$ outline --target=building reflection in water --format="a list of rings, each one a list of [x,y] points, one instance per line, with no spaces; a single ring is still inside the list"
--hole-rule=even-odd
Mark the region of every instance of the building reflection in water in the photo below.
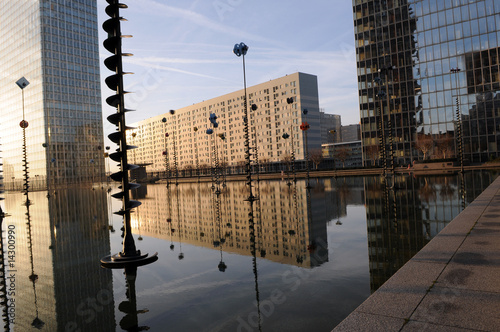
[[[343,180],[328,179],[316,181],[314,188],[307,191],[305,181],[298,181],[296,185],[287,186],[285,181],[261,181],[258,190],[259,200],[254,203],[256,256],[276,262],[310,268],[321,265],[328,260],[327,233],[327,223],[345,216],[347,203],[363,205],[363,178],[341,179]],[[247,194],[244,182],[228,182],[219,195],[213,192],[210,183],[192,183],[180,184],[173,189],[160,185],[147,185],[147,199],[141,199],[142,205],[138,212],[132,215],[132,225],[135,233],[167,240],[178,244],[184,243],[221,250],[221,270],[228,268],[222,260],[222,251],[252,256],[252,248],[250,232],[248,225],[248,206],[243,202]],[[322,252],[313,255],[318,250]]]
[[[111,331],[115,329],[112,273],[96,264],[102,256],[110,252],[106,195],[103,191],[95,190],[69,189],[59,191],[48,199],[45,192],[30,192],[30,205],[26,204],[24,196],[20,193],[5,194],[5,211],[9,215],[3,222],[4,237],[8,229],[15,229],[15,258],[9,258],[13,263],[6,266],[6,274],[15,273],[15,292],[8,295],[9,310],[15,313],[13,328],[20,331],[29,331],[34,329],[48,331],[76,331],[80,330]]]
[[[395,186],[388,185],[386,180],[382,177],[369,177],[365,178],[366,207],[371,291],[375,291],[401,267],[422,248],[471,202],[492,182],[493,175],[488,173],[471,172],[465,174],[463,179],[460,175],[440,176],[417,176],[407,175],[395,176]]]

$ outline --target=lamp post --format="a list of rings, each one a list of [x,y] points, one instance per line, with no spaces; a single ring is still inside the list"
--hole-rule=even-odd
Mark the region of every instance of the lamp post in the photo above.
[[[211,151],[211,155],[210,162],[212,166],[211,168],[212,182],[212,189],[216,194],[220,194],[219,185],[219,163],[217,147],[217,142],[213,135],[216,128],[218,128],[218,124],[216,121],[218,117],[215,113],[210,113],[209,119],[210,123],[213,128],[208,128],[206,132],[210,136]]]
[[[460,172],[463,173],[464,171],[463,145],[462,128],[462,119],[460,107],[459,97],[460,93],[458,76],[461,69],[459,68],[453,68],[450,70],[452,74],[455,74],[456,88],[456,122],[457,132],[458,140],[457,138],[458,147],[458,151],[460,163]]]
[[[380,101],[379,122],[379,126],[381,130],[382,137],[381,140],[382,144],[381,151],[383,156],[384,176],[388,175],[387,174],[386,136],[385,129],[384,113],[383,104],[383,99],[386,98],[387,100],[387,123],[388,129],[389,151],[390,164],[391,168],[391,172],[394,173],[395,168],[394,159],[393,139],[392,130],[392,120],[390,102],[389,88],[388,73],[396,69],[396,67],[391,65],[386,65],[388,66],[383,66],[378,70],[379,74],[384,74],[386,79],[385,83],[380,76],[375,79],[375,83],[379,86],[379,90],[377,96]],[[382,89],[382,83],[386,88],[386,90]]]
[[[290,173],[291,165],[290,167],[291,160],[291,156],[288,156],[288,155],[287,151],[285,157],[286,158],[286,162],[287,184],[289,186],[291,186],[290,177]],[[283,133],[282,138],[286,140],[291,136],[287,133]]]
[[[222,177],[222,187],[225,188],[226,186],[226,177],[227,167],[226,154],[226,150],[227,150],[225,146],[226,142],[226,137],[224,133],[222,133],[218,134],[218,136],[221,140],[221,149],[220,147],[221,155],[221,159],[219,163]]]
[[[392,174],[394,174],[395,169],[394,156],[393,132],[392,125],[392,119],[390,103],[389,84],[389,72],[393,72],[397,68],[392,65],[388,65],[379,69],[379,73],[385,74],[386,80],[385,84],[386,86],[387,107],[388,111],[388,122],[387,120],[388,127],[389,149],[389,154]]]
[[[296,182],[295,160],[295,153],[294,140],[293,119],[293,113],[291,103],[292,105],[294,101],[293,97],[289,97],[288,99],[287,97],[287,104],[290,105],[289,113],[290,123],[291,146],[291,162],[293,178],[293,181]]]
[[[248,201],[252,202],[256,200],[256,197],[253,196],[252,187],[252,179],[251,162],[250,158],[251,154],[250,152],[249,133],[248,102],[246,82],[245,59],[245,54],[246,56],[249,47],[242,42],[234,45],[233,52],[238,57],[242,56],[243,66],[244,95],[244,114],[243,118],[244,124],[244,141],[246,166],[247,180],[247,184],[249,188],[249,192]],[[252,215],[253,217],[253,211],[251,211]]]
[[[29,192],[29,181],[27,156],[26,139],[26,128],[28,127],[28,123],[25,119],[24,91],[24,88],[29,85],[29,81],[25,78],[21,77],[16,83],[22,91],[22,121],[20,122],[20,126],[23,131],[23,160],[24,182],[24,186],[23,190],[26,197],[26,204],[29,205],[28,190]]]
[[[110,146],[106,146],[105,148],[106,152],[105,154],[107,165],[107,172],[111,172],[110,171],[109,154]],[[109,177],[106,173],[106,181],[108,188],[109,186]]]
[[[166,125],[167,120],[165,116],[164,118],[163,116],[162,121],[165,125],[165,131],[164,135],[165,149],[163,152],[163,154],[165,157],[165,174],[167,183],[167,187],[169,187],[170,183],[170,169],[169,158],[168,147],[167,138],[169,137],[169,133],[167,131],[167,123]]]
[[[133,145],[136,145],[136,139],[135,139],[137,134],[138,133],[134,132],[131,134],[133,141]],[[136,164],[136,159],[135,148],[133,151],[133,163]]]
[[[306,189],[310,189],[310,184],[309,180],[310,174],[309,160],[308,145],[308,139],[307,132],[310,127],[310,126],[307,122],[307,116],[308,110],[304,108],[303,112],[306,121],[301,124],[300,129],[304,132],[305,140],[306,163],[307,179]]]
[[[199,155],[198,150],[197,137],[195,136],[194,139],[195,150],[196,162],[196,173],[198,180],[199,183],[200,181],[200,173],[199,166],[200,168],[199,161]],[[196,126],[192,129],[194,130],[194,136],[197,133],[198,129]]]
[[[258,154],[258,136],[257,134],[255,125],[253,126],[254,144],[254,153],[255,159],[254,157],[255,166],[255,170],[257,181],[258,184],[260,181],[259,172],[260,174],[260,166]],[[250,108],[252,112],[257,110],[257,106],[256,104],[252,104]],[[251,112],[250,114],[250,120],[251,118]]]
[[[175,184],[177,187],[178,183],[178,166],[177,155],[176,140],[175,129],[172,133],[173,137],[172,136],[173,142],[173,155],[174,161],[173,159],[174,164],[175,176]],[[175,110],[170,110],[169,112],[172,116],[175,114]]]
[[[333,165],[334,165],[334,169],[336,169],[336,165],[335,152],[335,136],[337,132],[336,130],[329,130],[329,133],[332,134],[332,156],[334,160]]]

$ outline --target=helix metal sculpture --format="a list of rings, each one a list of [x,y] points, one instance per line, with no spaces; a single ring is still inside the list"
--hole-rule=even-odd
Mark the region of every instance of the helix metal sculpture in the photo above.
[[[139,184],[129,182],[129,171],[137,168],[140,166],[128,164],[126,151],[137,148],[126,144],[126,129],[132,129],[126,126],[125,117],[125,113],[131,111],[125,108],[124,96],[127,92],[123,89],[123,75],[128,73],[123,73],[122,56],[132,56],[127,53],[122,53],[122,38],[129,37],[121,34],[120,21],[124,20],[119,14],[120,9],[124,9],[128,6],[117,1],[119,0],[106,0],[109,4],[105,10],[107,15],[111,17],[103,23],[103,29],[108,33],[108,37],[103,43],[105,49],[114,54],[103,61],[106,67],[110,70],[116,73],[108,77],[105,80],[106,85],[117,93],[106,99],[107,104],[117,109],[117,112],[109,116],[108,121],[117,126],[117,131],[112,133],[108,136],[110,140],[118,145],[117,151],[108,155],[110,159],[119,163],[120,171],[112,174],[110,178],[121,183],[119,187],[121,191],[112,195],[112,197],[122,200],[122,209],[114,213],[123,217],[124,231],[123,250],[118,254],[107,256],[101,259],[102,266],[113,268],[119,268],[132,265],[143,265],[148,264],[157,260],[157,253],[150,256],[147,254],[141,254],[140,250],[136,250],[135,242],[132,236],[130,214],[132,210],[141,204],[139,201],[131,200],[129,191],[140,187]]]

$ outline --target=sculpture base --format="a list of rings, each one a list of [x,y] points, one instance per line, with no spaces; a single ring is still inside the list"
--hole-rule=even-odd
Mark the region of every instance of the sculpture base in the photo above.
[[[120,253],[114,255],[110,255],[102,258],[100,261],[102,267],[109,268],[123,268],[129,266],[141,266],[149,264],[154,262],[158,259],[157,252],[150,256],[146,253],[141,255],[139,250],[138,255],[125,256]]]

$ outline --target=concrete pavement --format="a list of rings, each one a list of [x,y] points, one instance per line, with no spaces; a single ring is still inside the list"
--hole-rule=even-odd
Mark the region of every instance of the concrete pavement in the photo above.
[[[393,276],[333,330],[337,332],[346,331],[500,331],[500,176],[493,183]]]

